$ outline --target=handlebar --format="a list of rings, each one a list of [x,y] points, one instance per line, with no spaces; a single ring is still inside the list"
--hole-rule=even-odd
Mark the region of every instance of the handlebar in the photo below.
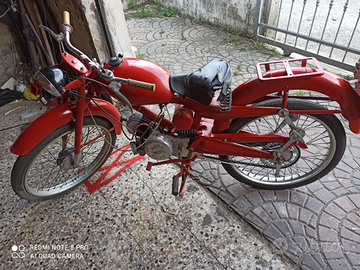
[[[128,81],[127,85],[143,89],[151,91],[155,91],[156,85],[154,84],[152,84],[144,82],[128,79],[127,81]]]
[[[70,13],[67,11],[63,11],[63,24],[71,25],[70,24]]]
[[[103,79],[110,82],[109,87],[115,91],[119,90],[122,86],[118,84],[126,84],[126,85],[151,91],[155,91],[156,85],[154,84],[144,82],[130,79],[126,79],[117,77],[115,77],[112,71],[104,69],[100,74]]]
[[[125,79],[117,77],[114,77],[112,70],[106,70],[102,68],[93,61],[86,55],[78,49],[71,44],[70,39],[70,35],[73,30],[70,24],[70,13],[67,11],[63,11],[63,23],[60,27],[61,34],[56,35],[50,28],[43,26],[39,26],[46,30],[59,42],[64,42],[67,48],[74,52],[74,53],[78,54],[84,64],[90,69],[96,69],[102,77],[106,80],[110,82],[109,86],[115,90],[115,89],[119,90],[121,86],[117,86],[118,83],[125,84],[129,86],[135,87],[151,91],[155,91],[155,84],[148,83],[134,80],[130,79]]]

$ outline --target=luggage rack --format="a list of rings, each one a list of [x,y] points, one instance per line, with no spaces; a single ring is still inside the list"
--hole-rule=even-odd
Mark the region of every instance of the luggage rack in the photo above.
[[[308,58],[284,60],[268,62],[258,63],[256,66],[258,77],[261,80],[274,80],[290,78],[299,77],[308,77],[320,75],[324,75],[324,70],[320,65],[317,59],[313,57]],[[285,69],[286,75],[280,75],[280,71],[277,75],[272,72],[282,70],[278,68],[271,70],[270,64],[283,64],[283,69]],[[306,67],[307,69],[302,72],[298,71],[297,73],[293,73],[293,68],[299,70],[299,67],[291,67],[290,64],[294,62],[297,62],[301,64],[300,68]],[[317,71],[314,71],[314,69],[308,65],[309,60],[315,64]],[[266,73],[262,74],[261,66],[265,67]],[[274,77],[264,77],[265,74],[274,75]]]

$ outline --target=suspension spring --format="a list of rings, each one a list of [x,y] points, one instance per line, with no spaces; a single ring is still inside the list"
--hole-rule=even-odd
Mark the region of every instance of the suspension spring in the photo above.
[[[223,100],[223,101],[220,102],[220,112],[225,113],[229,112],[231,111],[232,97],[232,92],[231,88],[228,88],[227,92]]]
[[[184,138],[188,138],[196,136],[196,130],[192,129],[187,129],[189,130],[177,130],[176,133],[177,133],[179,137]]]

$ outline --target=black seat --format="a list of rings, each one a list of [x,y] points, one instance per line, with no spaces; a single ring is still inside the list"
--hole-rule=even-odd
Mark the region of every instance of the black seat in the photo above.
[[[206,65],[193,73],[173,74],[170,77],[170,85],[173,91],[179,94],[184,95],[185,98],[188,97],[197,101],[201,103],[206,106],[210,104],[214,95],[215,91],[220,90],[222,94],[219,97],[219,99],[226,95],[232,79],[232,74],[230,66],[226,61],[219,59],[214,59]]]
[[[171,74],[170,77],[170,85],[173,91],[179,94],[183,95],[185,92],[185,87],[187,77],[191,75],[191,73],[181,73],[177,74]]]

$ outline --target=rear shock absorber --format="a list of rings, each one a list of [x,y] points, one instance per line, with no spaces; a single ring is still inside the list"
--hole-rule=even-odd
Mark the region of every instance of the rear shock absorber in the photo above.
[[[225,113],[229,112],[231,111],[232,97],[232,92],[231,88],[228,88],[227,92],[223,99],[220,103],[220,112]]]

